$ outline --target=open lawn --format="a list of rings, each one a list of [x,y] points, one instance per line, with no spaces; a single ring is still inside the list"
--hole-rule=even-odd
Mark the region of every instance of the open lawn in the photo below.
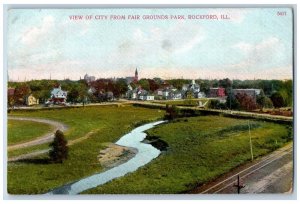
[[[53,129],[53,127],[47,124],[43,123],[28,121],[12,120],[8,120],[8,126],[7,124],[8,130],[8,137],[7,139],[8,145],[11,145],[23,142],[29,141],[33,139],[41,136],[49,132]]]
[[[248,126],[248,120],[238,119],[216,116],[200,116],[196,117],[177,119],[177,121],[158,126],[148,131],[148,138],[158,138],[168,143],[169,147],[167,151],[163,153],[156,159],[149,164],[139,169],[135,172],[129,174],[124,177],[116,179],[108,183],[82,193],[97,194],[166,194],[181,193],[192,189],[196,186],[215,178],[237,166],[251,160]],[[267,122],[250,120],[251,130],[251,136],[253,144],[253,152],[255,158],[265,154],[288,143],[290,139],[288,138],[289,126]]]
[[[63,164],[56,164],[48,163],[47,154],[34,159],[21,162],[12,162],[8,163],[8,192],[11,194],[32,194],[45,193],[54,188],[77,180],[103,170],[97,159],[100,150],[106,147],[103,143],[111,142],[115,142],[123,135],[131,130],[136,126],[145,122],[157,120],[164,115],[163,111],[155,109],[148,109],[129,106],[118,107],[114,106],[100,106],[96,107],[86,107],[62,109],[27,111],[16,111],[9,114],[14,116],[33,117],[37,117],[49,119],[64,123],[69,126],[69,130],[64,134],[68,140],[83,137],[93,131],[93,133],[86,139],[69,147],[69,158]]]

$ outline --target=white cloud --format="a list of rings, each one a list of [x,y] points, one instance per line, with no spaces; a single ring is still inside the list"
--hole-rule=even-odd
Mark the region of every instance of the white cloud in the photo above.
[[[248,52],[252,50],[253,50],[253,45],[249,43],[244,42],[240,42],[231,47],[236,48],[237,48],[244,52]]]
[[[196,46],[202,42],[204,38],[204,28],[199,25],[185,24],[187,23],[183,21],[168,29],[167,31],[163,32],[161,42],[169,42],[169,47],[168,51],[174,52],[176,54],[182,54],[193,49]]]
[[[21,42],[26,45],[31,45],[38,42],[41,37],[42,37],[50,31],[54,26],[54,18],[51,16],[47,16],[43,18],[42,25],[38,27],[36,26],[30,28],[24,32],[21,38]]]
[[[274,37],[269,37],[256,44],[252,43],[240,42],[232,46],[233,49],[237,49],[241,51],[245,56],[243,61],[239,63],[243,65],[244,66],[259,66],[267,64],[282,57],[282,52],[284,52],[284,47],[280,40],[278,38]]]

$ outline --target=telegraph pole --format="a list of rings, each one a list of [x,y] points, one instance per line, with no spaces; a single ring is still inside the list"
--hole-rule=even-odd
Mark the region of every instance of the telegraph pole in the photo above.
[[[238,174],[237,180],[237,184],[234,185],[234,187],[237,187],[237,193],[240,194],[240,189],[244,188],[246,186],[240,182],[240,177]]]
[[[251,154],[251,159],[253,162],[253,155],[252,142],[251,137],[250,124],[249,120],[248,120],[249,134],[250,150]]]

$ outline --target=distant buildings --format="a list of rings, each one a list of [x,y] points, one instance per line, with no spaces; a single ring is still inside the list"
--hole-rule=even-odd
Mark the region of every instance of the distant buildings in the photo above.
[[[29,95],[25,97],[25,101],[27,102],[25,102],[27,106],[30,106],[39,104],[39,99],[37,99],[31,94],[29,94]]]
[[[219,87],[217,88],[210,88],[209,93],[209,97],[214,98],[221,97],[225,97],[225,88]]]
[[[92,82],[96,80],[95,76],[90,76],[87,74],[84,75],[84,80],[88,83]]]
[[[125,77],[125,79],[128,85],[129,84],[133,82],[136,82],[134,83],[138,82],[139,76],[138,78],[138,73],[137,68],[136,68],[134,77],[129,76],[131,77]]]
[[[201,98],[205,97],[205,96],[204,92],[200,92],[200,85],[196,83],[195,84],[195,80],[191,80],[193,81],[189,84],[185,84],[182,86],[182,90],[183,94],[186,98],[188,97],[197,98]]]
[[[144,90],[140,87],[133,89],[132,88],[129,84],[128,86],[128,90],[126,94],[126,96],[128,99],[137,100],[148,100],[146,101],[154,100],[154,95],[149,93],[148,91]]]
[[[8,97],[10,97],[14,96],[15,90],[15,88],[8,88]]]
[[[187,98],[201,98],[205,97],[205,96],[204,92],[200,92],[200,85],[196,84],[194,80],[189,84],[185,84],[183,85],[181,90],[177,89],[171,85],[166,84],[162,84],[161,87],[151,93],[148,91],[144,90],[140,87],[133,89],[129,84],[128,86],[128,90],[126,94],[127,99],[138,100],[155,100],[153,99],[160,100],[175,100]]]
[[[260,94],[261,93],[261,89],[233,89],[232,92],[235,97],[239,94],[241,95],[246,94],[248,96],[249,96],[254,99],[255,102],[256,100],[256,96]]]
[[[62,90],[60,84],[57,88],[53,88],[52,92],[51,90],[51,94],[50,98],[47,103],[59,104],[63,104],[66,103],[67,95],[67,91]]]

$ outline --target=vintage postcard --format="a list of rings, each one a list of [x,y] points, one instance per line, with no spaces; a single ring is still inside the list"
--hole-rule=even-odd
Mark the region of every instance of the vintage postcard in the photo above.
[[[72,8],[12,8],[7,11],[6,53],[7,61],[7,150],[7,194],[12,195],[43,195],[51,197],[56,194],[72,195],[79,194],[200,194],[264,194],[292,194],[294,189],[293,147],[294,135],[293,121],[294,20],[294,7],[265,7],[207,8],[196,7],[184,8]]]

